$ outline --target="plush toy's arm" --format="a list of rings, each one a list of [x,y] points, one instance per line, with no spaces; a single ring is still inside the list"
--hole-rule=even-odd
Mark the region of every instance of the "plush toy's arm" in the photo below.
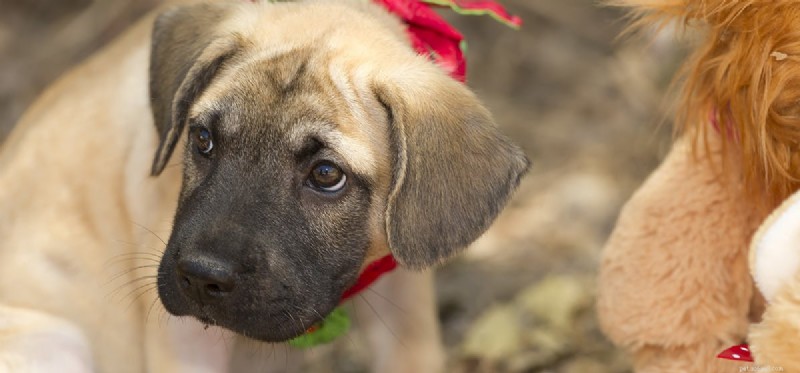
[[[719,144],[711,142],[710,161],[702,160],[703,154],[693,155],[685,141],[679,139],[661,165],[627,203],[603,252],[599,281],[598,313],[602,328],[613,341],[633,353],[635,369],[639,372],[703,372],[734,371],[743,364],[715,359],[716,354],[725,347],[739,343],[743,340],[749,324],[748,315],[753,289],[747,263],[747,245],[758,221],[750,207],[746,206],[737,169],[733,166],[726,168],[721,165]]]
[[[91,353],[88,341],[84,335],[76,326],[69,322],[37,311],[0,305],[0,372],[37,373],[57,372],[72,373],[89,373],[93,372]]]
[[[800,372],[800,310],[800,193],[796,193],[771,215],[759,230],[753,241],[750,260],[752,272],[758,287],[769,303],[761,323],[753,326],[749,338],[756,363],[764,366],[779,367],[787,372]]]

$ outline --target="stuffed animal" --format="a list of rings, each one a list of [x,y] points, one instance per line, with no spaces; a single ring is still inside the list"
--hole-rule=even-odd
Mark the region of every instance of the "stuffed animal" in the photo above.
[[[762,318],[764,299],[754,287],[748,266],[748,247],[755,231],[770,211],[800,187],[800,15],[800,0],[617,0],[618,4],[632,8],[636,27],[675,25],[680,29],[697,30],[698,44],[680,72],[675,120],[677,138],[665,160],[627,202],[604,249],[600,267],[597,310],[602,329],[614,343],[630,352],[636,372],[692,372],[705,373],[742,371],[745,363],[715,358],[724,348],[745,342],[750,324]],[[769,309],[780,308],[777,301]]]
[[[763,367],[768,367],[773,371],[800,372],[800,191],[785,202],[771,215],[758,231],[753,241],[750,254],[750,267],[757,286],[768,302],[768,306],[761,322],[752,326],[749,336],[750,349],[757,364]]]

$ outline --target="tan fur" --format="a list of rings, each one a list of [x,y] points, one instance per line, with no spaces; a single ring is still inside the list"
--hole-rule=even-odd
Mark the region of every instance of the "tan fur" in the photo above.
[[[151,14],[123,37],[56,83],[29,110],[1,150],[0,157],[0,248],[0,306],[49,315],[65,330],[79,330],[90,346],[77,345],[91,357],[97,372],[193,372],[226,370],[232,352],[212,333],[203,333],[198,322],[165,318],[146,277],[155,275],[155,261],[169,234],[181,180],[179,150],[169,160],[162,154],[166,167],[159,177],[148,176],[157,141],[148,105],[147,72]],[[330,133],[333,145],[378,182],[379,194],[388,195],[392,174],[386,150],[390,139],[386,130],[363,124],[388,121],[381,102],[369,98],[376,76],[397,78],[411,85],[411,79],[423,78],[432,90],[455,89],[442,99],[458,108],[475,107],[483,124],[492,124],[490,116],[466,90],[412,52],[397,21],[359,0],[334,2],[310,1],[301,8],[278,4],[237,4],[243,9],[217,27],[238,35],[238,42],[280,46],[260,51],[226,69],[196,103],[195,110],[213,104],[214,98],[226,91],[225,81],[233,70],[251,68],[253,62],[296,52],[318,41],[314,33],[329,35],[327,60],[313,61],[327,67],[315,78],[338,96],[336,116],[349,125]],[[399,294],[398,304],[415,312],[398,314],[396,309],[381,310],[383,321],[404,329],[400,336],[383,336],[373,341],[381,350],[375,368],[382,372],[435,372],[444,365],[433,306],[430,274],[400,272],[381,281],[387,292]],[[375,242],[367,260],[389,253],[385,204],[374,203],[371,214]],[[399,107],[420,117],[429,112],[450,121],[472,111],[442,112],[426,101],[405,101]],[[22,340],[37,332],[35,327],[11,330],[0,324],[0,348]],[[341,24],[337,19],[353,10],[375,16]],[[368,46],[358,41],[358,34],[384,35]],[[453,137],[454,149],[470,147],[469,136]],[[123,302],[110,296],[111,292],[127,294]],[[289,82],[296,71],[287,70],[283,82]],[[407,92],[392,92],[394,98],[404,96]],[[525,166],[522,157],[514,167]],[[405,287],[422,287],[419,293]],[[271,22],[257,22],[263,16]]]
[[[385,150],[390,148],[386,126],[375,126],[370,123],[389,123],[386,113],[372,93],[369,85],[375,72],[359,63],[344,61],[334,55],[328,56],[310,55],[305,51],[310,47],[304,39],[292,46],[291,41],[280,47],[280,51],[260,50],[248,58],[228,67],[215,79],[215,83],[208,88],[193,106],[189,116],[193,117],[215,105],[219,98],[229,94],[229,84],[236,73],[262,74],[266,67],[282,80],[279,84],[290,85],[298,73],[298,67],[304,64],[320,67],[307,68],[301,73],[308,74],[306,78],[317,85],[315,93],[303,96],[299,101],[302,105],[297,110],[312,108],[331,113],[334,117],[331,122],[341,124],[336,128],[321,133],[321,139],[338,153],[344,155],[353,169],[363,175],[368,175],[375,184],[375,191],[370,211],[373,242],[367,255],[364,266],[390,253],[382,220],[386,208],[384,200],[388,192],[392,173],[389,153]],[[324,123],[298,123],[289,129],[291,142],[290,147],[298,148],[308,133],[319,130]],[[259,99],[264,102],[273,102],[272,92],[263,90]],[[287,18],[286,22],[296,22],[296,18]],[[278,23],[275,28],[280,29],[284,24]],[[235,127],[226,130],[236,131]]]

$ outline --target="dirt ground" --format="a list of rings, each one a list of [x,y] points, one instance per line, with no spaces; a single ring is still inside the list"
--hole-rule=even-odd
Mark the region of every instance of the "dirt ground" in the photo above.
[[[627,360],[604,339],[597,327],[593,310],[594,278],[601,249],[622,204],[665,154],[669,143],[669,124],[661,125],[663,93],[681,54],[670,42],[647,43],[615,41],[624,24],[620,10],[597,7],[593,0],[503,0],[504,4],[526,22],[518,32],[486,18],[449,16],[468,38],[469,83],[494,113],[504,132],[524,148],[534,165],[512,202],[488,233],[459,258],[437,270],[439,313],[449,354],[448,372],[629,372]],[[0,141],[25,108],[48,83],[123,30],[133,20],[158,4],[159,0],[59,0],[0,0]],[[321,351],[306,369],[315,372],[364,372],[367,357],[364,342],[355,336],[343,343]]]

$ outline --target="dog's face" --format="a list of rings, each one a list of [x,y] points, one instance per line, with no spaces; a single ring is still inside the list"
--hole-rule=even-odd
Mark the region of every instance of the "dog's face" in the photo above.
[[[528,165],[524,155],[497,132],[488,113],[466,88],[417,55],[405,43],[397,24],[378,9],[358,0],[342,4],[308,2],[277,4],[216,3],[178,8],[161,16],[155,26],[151,64],[152,105],[161,140],[152,171],[160,174],[180,137],[186,136],[183,184],[173,229],[159,269],[158,290],[165,308],[175,315],[188,315],[264,341],[282,341],[298,336],[332,310],[367,262],[391,252],[401,264],[420,269],[444,260],[476,239],[494,219]]]

